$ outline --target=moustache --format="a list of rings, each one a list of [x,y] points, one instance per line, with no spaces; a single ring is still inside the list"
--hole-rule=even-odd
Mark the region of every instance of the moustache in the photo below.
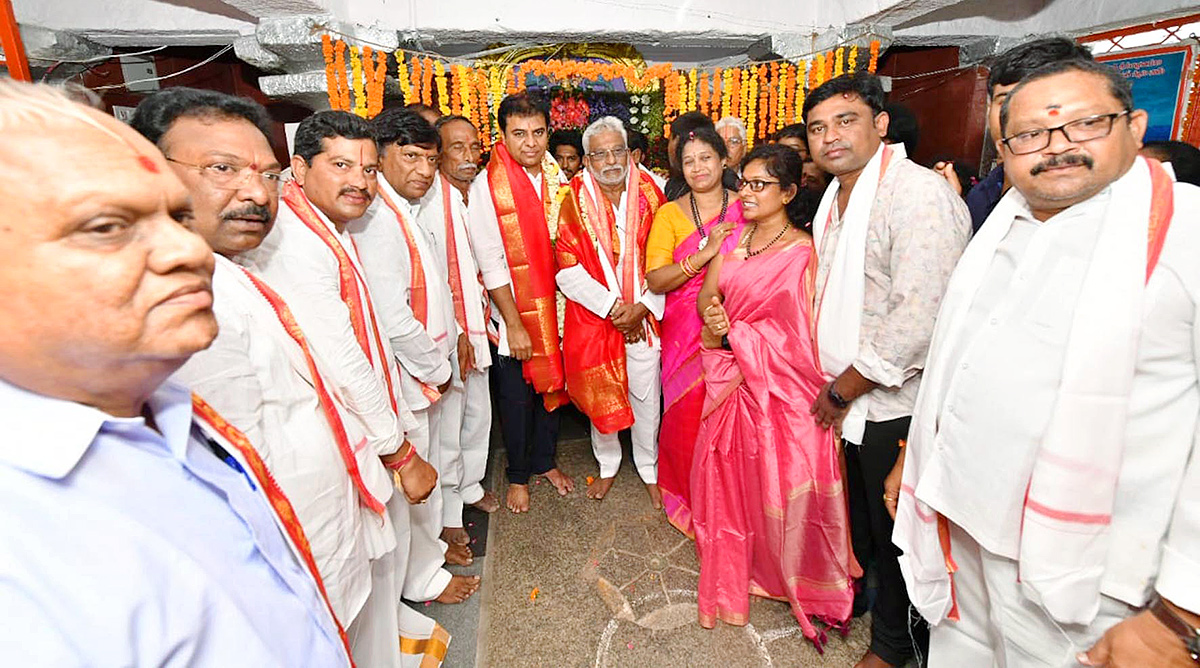
[[[468,172],[475,173],[479,171],[479,167],[477,164],[469,162],[465,162],[456,166],[455,169],[456,172]]]
[[[1094,166],[1094,161],[1090,156],[1080,153],[1070,153],[1066,154],[1054,156],[1035,165],[1030,171],[1030,176],[1036,176],[1052,168],[1071,165],[1082,165],[1091,170]]]
[[[271,213],[269,208],[265,205],[251,204],[243,208],[222,214],[222,220],[245,219],[258,219],[265,223],[271,221]]]
[[[371,199],[369,192],[365,189],[349,186],[339,191],[339,196],[348,194],[353,195],[359,195],[364,198]]]

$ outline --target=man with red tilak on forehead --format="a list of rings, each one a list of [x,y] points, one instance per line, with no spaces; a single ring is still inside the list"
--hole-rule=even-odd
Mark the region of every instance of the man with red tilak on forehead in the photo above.
[[[1134,107],[1129,81],[1114,69],[1090,60],[1074,59],[1052,62],[1026,76],[1006,97],[1000,111],[1000,150],[1010,188],[960,259],[941,306],[908,442],[889,495],[900,493],[894,535],[912,602],[932,625],[929,668],[972,666],[1194,668],[1200,660],[1200,381],[1200,229],[1196,225],[1200,188],[1176,182],[1160,163],[1137,156],[1148,116]]]
[[[400,388],[419,425],[407,434],[422,456],[440,466],[441,397],[451,386],[451,328],[455,327],[452,296],[425,234],[415,223],[413,206],[432,184],[438,156],[438,134],[422,117],[407,109],[391,109],[374,118],[371,123],[381,154],[377,197],[363,217],[351,222],[348,228],[364,265],[366,279],[372,292],[387,346],[400,368]],[[476,576],[455,575],[448,578],[443,562],[466,566],[473,562],[468,542],[443,540],[443,497],[440,484],[427,503],[413,509],[413,537],[408,581],[405,586],[406,599],[421,601],[436,599],[444,603],[459,603],[472,593],[479,582]]]
[[[347,225],[364,214],[377,192],[378,159],[373,132],[367,120],[346,112],[316,112],[297,127],[291,166],[295,180],[284,184],[276,224],[259,247],[243,254],[238,260],[279,294],[289,307],[311,348],[338,370],[355,392],[351,410],[378,415],[379,422],[395,421],[395,432],[388,438],[365,444],[384,457],[406,448],[404,434],[418,426],[401,393],[397,366]],[[429,564],[413,562],[410,502],[397,493],[386,505],[396,532],[398,547],[391,571],[373,568],[373,587],[393,589],[402,624],[411,611],[400,601],[410,569],[430,570]],[[390,466],[404,468],[407,454]],[[440,557],[432,568],[435,573],[441,566]],[[445,572],[443,586],[451,579]]]
[[[348,409],[361,400],[351,380],[310,346],[286,302],[263,281],[236,264],[240,255],[257,247],[274,226],[282,178],[268,138],[272,126],[265,110],[254,101],[205,90],[171,87],[146,98],[137,109],[130,124],[164,151],[169,163],[191,192],[194,216],[187,225],[206,239],[215,252],[214,295],[220,334],[211,346],[193,357],[172,378],[196,391],[249,438],[290,500],[307,535],[335,612],[348,630],[353,656],[359,665],[400,665],[400,645],[396,642],[397,610],[392,592],[372,585],[372,566],[395,557],[395,531],[383,505],[392,497],[392,478],[373,445],[396,437],[396,421],[389,411],[370,413]],[[432,489],[437,473],[417,456],[399,471],[410,495],[420,500]],[[411,444],[386,460],[395,461],[407,455]]]
[[[166,379],[193,354],[207,347],[217,334],[211,286],[214,257],[202,238],[185,228],[193,219],[187,190],[153,145],[113,118],[74,103],[52,88],[0,80],[0,198],[0,416],[5,426],[0,449],[0,658],[5,666],[348,666],[346,640],[329,606],[312,550],[294,509],[247,438],[202,399]]]
[[[660,343],[657,324],[666,305],[663,296],[645,289],[645,246],[654,216],[664,199],[659,188],[630,161],[625,128],[619,119],[609,116],[594,121],[583,134],[586,168],[571,181],[571,194],[560,209],[556,253],[559,269],[555,278],[567,299],[563,346],[570,399],[590,418],[592,447],[599,466],[599,477],[588,485],[587,497],[601,501],[610,489],[622,460],[619,432],[630,427],[635,465],[655,508],[662,509],[662,496],[657,485],[657,440],[660,417]]]
[[[560,337],[553,249],[559,190],[567,185],[560,169],[548,152],[549,113],[545,105],[524,94],[506,97],[496,113],[504,140],[494,146],[486,172],[475,180],[469,192],[469,224],[473,250],[493,302],[492,319],[497,329],[496,362],[490,375],[499,401],[502,436],[507,450],[509,487],[506,502],[512,513],[529,511],[528,483],[531,475],[544,475],[562,496],[572,492],[575,482],[557,469],[555,458],[560,419],[556,410],[567,402]]]

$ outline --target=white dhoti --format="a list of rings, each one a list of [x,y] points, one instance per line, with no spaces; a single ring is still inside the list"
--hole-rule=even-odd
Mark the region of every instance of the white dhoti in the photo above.
[[[648,345],[646,341],[626,345],[626,359],[629,388],[629,398],[634,416],[631,434],[634,462],[640,477],[645,484],[657,483],[657,440],[661,414],[660,409],[661,387],[659,383],[660,365],[660,351]],[[618,433],[603,434],[593,426],[590,431],[594,455],[599,465],[601,478],[610,478],[615,476],[620,467],[622,452]]]
[[[435,485],[426,502],[421,504],[409,504],[408,508],[411,521],[411,538],[408,553],[407,571],[403,579],[403,597],[413,601],[429,601],[438,597],[450,582],[452,576],[443,566],[445,562],[446,543],[440,539],[442,524],[442,496],[440,485]],[[436,468],[440,461],[440,439],[430,430],[437,427],[437,420],[430,420],[429,408],[412,413],[419,425],[406,433],[406,437],[416,449],[418,454]]]
[[[437,404],[440,408],[441,464],[439,469],[443,500],[443,526],[459,528],[463,526],[462,513],[464,505],[478,503],[485,494],[481,483],[485,475],[489,449],[491,424],[492,420],[488,370],[471,370],[464,382],[459,376],[457,353],[451,359],[455,370],[452,386]]]
[[[1017,561],[988,552],[958,526],[951,524],[951,552],[958,567],[954,579],[960,621],[945,620],[931,629],[929,668],[1077,668],[1077,653],[1087,651],[1111,627],[1137,611],[1132,606],[1113,598],[1102,595],[1099,614],[1089,625],[1057,624],[1043,609],[1024,594],[1018,579]]]

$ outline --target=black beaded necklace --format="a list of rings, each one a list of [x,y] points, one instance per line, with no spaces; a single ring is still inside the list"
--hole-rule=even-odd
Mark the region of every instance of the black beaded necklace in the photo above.
[[[774,238],[761,248],[755,251],[751,250],[752,243],[755,232],[759,228],[756,223],[747,235],[745,246],[746,245],[747,257],[753,257],[764,252],[781,239],[788,229],[789,225],[785,224]]]
[[[704,230],[694,192],[689,192],[689,196],[693,221],[701,240],[698,249],[702,250],[707,243],[708,238]],[[722,188],[722,204],[720,213],[716,225],[724,223],[726,217],[728,201],[728,190]]]

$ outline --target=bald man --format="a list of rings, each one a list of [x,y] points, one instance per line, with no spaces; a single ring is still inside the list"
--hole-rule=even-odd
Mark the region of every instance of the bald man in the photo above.
[[[0,213],[0,419],[7,429],[0,441],[0,644],[5,666],[231,665],[348,666],[344,633],[331,613],[304,534],[289,503],[243,435],[187,390],[164,382],[192,354],[209,346],[218,331],[212,308],[213,257],[204,240],[181,225],[192,217],[187,191],[155,147],[122,124],[44,87],[0,81],[0,195],[6,203]]]

